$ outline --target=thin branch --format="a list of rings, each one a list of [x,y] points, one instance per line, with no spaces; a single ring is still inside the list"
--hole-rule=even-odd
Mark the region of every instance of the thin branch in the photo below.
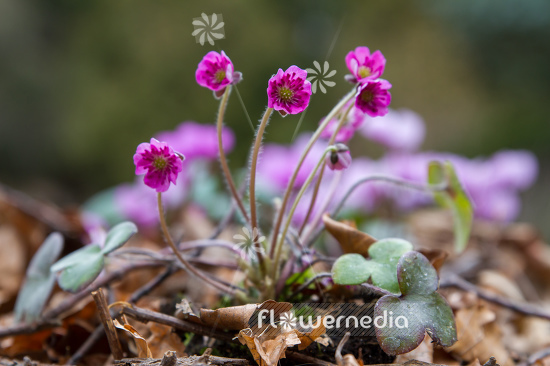
[[[480,298],[493,303],[525,315],[539,317],[550,321],[550,312],[544,310],[525,303],[518,302],[513,300],[502,297],[484,290],[476,286],[456,275],[450,275],[450,276],[442,278],[440,282],[440,288],[447,287],[454,287],[469,292],[473,292]]]
[[[170,326],[183,331],[214,338],[230,342],[235,342],[232,334],[223,332],[214,328],[200,324],[184,320],[181,320],[175,317],[145,309],[134,306],[129,308],[125,306],[120,309],[122,315],[127,315],[141,322],[146,323],[150,321]]]
[[[106,333],[111,352],[115,360],[122,359],[123,353],[114,324],[111,317],[103,290],[100,288],[96,291],[92,291],[91,294],[96,304],[105,333]]]

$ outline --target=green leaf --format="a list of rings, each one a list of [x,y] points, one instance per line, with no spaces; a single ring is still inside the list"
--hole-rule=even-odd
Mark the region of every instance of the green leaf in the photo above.
[[[370,246],[368,253],[372,260],[368,260],[358,254],[347,254],[342,256],[334,263],[332,271],[334,283],[344,285],[358,285],[366,282],[371,278],[374,285],[391,292],[398,294],[399,290],[397,279],[396,270],[399,259],[403,254],[413,249],[412,244],[404,240],[391,238],[380,240]]]
[[[394,293],[399,294],[399,288],[396,274],[399,258],[407,252],[411,251],[413,248],[412,244],[404,240],[392,238],[378,241],[369,248],[369,254],[372,259],[371,266],[371,271],[372,283],[376,286]]]
[[[117,249],[127,242],[138,230],[135,224],[131,222],[127,221],[119,224],[113,227],[108,233],[105,242],[104,246],[101,252],[103,254],[107,254]]]
[[[25,281],[18,295],[15,306],[15,321],[20,322],[31,323],[39,319],[41,313],[49,297],[55,282],[55,275],[50,272],[50,267],[57,259],[63,250],[64,239],[61,234],[54,232],[47,237],[32,259],[27,270]]]
[[[369,261],[359,254],[345,254],[338,258],[334,264],[332,270],[332,276],[334,283],[342,285],[357,285],[366,282],[370,278],[371,272],[369,265]]]
[[[441,207],[451,209],[454,218],[455,246],[457,252],[463,251],[467,245],[471,229],[473,218],[473,208],[470,200],[463,188],[460,182],[453,166],[449,161],[442,163],[435,161],[429,164],[428,173],[428,182],[433,185],[447,184],[447,190],[439,192],[434,192],[434,198]]]
[[[87,286],[95,280],[103,268],[104,264],[104,256],[98,246],[94,246],[91,248],[96,248],[96,252],[88,251],[86,260],[75,263],[63,269],[59,277],[58,282],[61,288],[66,291],[73,292],[78,292]]]
[[[436,271],[425,256],[417,252],[411,251],[400,257],[397,268],[397,276],[402,296],[388,295],[384,296],[377,302],[374,312],[374,317],[383,317],[390,313],[394,320],[394,324],[402,324],[406,322],[406,326],[401,328],[391,327],[376,327],[375,330],[377,339],[382,349],[389,355],[395,355],[409,352],[416,348],[423,340],[426,331],[435,343],[448,347],[457,341],[456,326],[451,308],[443,297],[436,292],[438,280]],[[397,318],[402,316],[405,320],[398,322]]]
[[[90,255],[101,252],[101,249],[98,244],[90,244],[79,249],[75,251],[64,257],[51,266],[50,271],[53,273],[57,272],[69,267],[83,263],[87,261]]]

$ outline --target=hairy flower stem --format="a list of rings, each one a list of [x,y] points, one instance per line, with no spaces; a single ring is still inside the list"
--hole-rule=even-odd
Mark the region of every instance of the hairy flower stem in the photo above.
[[[326,163],[324,163],[322,167],[315,185],[313,192],[311,201],[305,218],[301,227],[300,226],[299,235],[301,235],[304,229],[307,224],[312,212],[316,202],[317,197],[324,174]],[[339,122],[328,143],[329,146],[334,144],[336,139],[337,134],[344,124],[354,104],[350,104],[350,105],[340,119]],[[327,197],[327,201],[331,198]]]
[[[217,117],[217,130],[218,144],[220,163],[226,181],[229,187],[230,192],[238,206],[246,222],[251,221],[241,199],[239,194],[236,188],[229,169],[223,146],[222,134],[223,128],[223,122],[226,108],[231,90],[231,85],[228,85],[226,88],[220,103],[219,109]]]
[[[330,112],[311,138],[303,152],[290,180],[287,186],[283,199],[279,213],[272,232],[271,244],[269,257],[273,258],[275,253],[275,249],[277,245],[280,229],[285,212],[286,207],[296,180],[298,173],[310,150],[330,121],[344,106],[348,101],[352,99],[356,92],[355,88],[347,94]]]
[[[336,150],[335,146],[330,146],[325,149],[322,155],[314,169],[310,174],[298,193],[290,210],[285,224],[281,235],[281,239],[278,241],[277,246],[275,253],[275,258],[273,263],[272,272],[273,278],[277,278],[278,267],[283,245],[292,220],[293,215],[299,203],[299,202],[306,190],[313,180],[318,170],[324,162],[326,154]]]
[[[167,242],[172,249],[174,253],[179,260],[182,264],[184,269],[190,274],[195,276],[201,279],[215,288],[225,293],[232,294],[236,292],[229,287],[216,281],[211,278],[207,277],[195,268],[181,255],[170,234],[167,227],[162,200],[162,195],[159,191],[157,195],[157,200],[160,220],[162,231]]]
[[[273,108],[267,108],[261,121],[260,125],[256,134],[256,138],[252,153],[250,169],[249,192],[250,208],[252,232],[254,232],[255,227],[259,231],[257,220],[256,200],[255,191],[256,176],[258,156],[260,151],[262,138],[269,121],[269,119],[273,111]],[[254,245],[256,249],[261,270],[265,273],[265,265],[261,247],[257,240],[254,240]]]

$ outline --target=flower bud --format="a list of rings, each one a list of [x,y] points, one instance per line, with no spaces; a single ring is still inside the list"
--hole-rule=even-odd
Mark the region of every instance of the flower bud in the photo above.
[[[348,147],[343,144],[339,143],[335,145],[335,150],[333,150],[327,155],[326,159],[326,163],[330,170],[343,170],[348,168],[352,160]]]

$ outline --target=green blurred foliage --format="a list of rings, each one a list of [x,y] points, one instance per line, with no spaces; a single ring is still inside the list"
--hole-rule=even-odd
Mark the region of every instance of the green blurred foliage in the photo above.
[[[344,56],[359,44],[382,50],[388,60],[385,77],[392,82],[393,108],[411,108],[426,118],[428,134],[424,148],[450,151],[471,156],[491,153],[500,148],[531,148],[546,166],[550,155],[550,132],[545,103],[550,93],[550,27],[549,6],[545,0],[535,0],[520,4],[513,0],[461,1],[414,0],[358,1],[313,0],[251,1],[115,0],[82,1],[66,0],[2,0],[0,8],[0,181],[34,192],[62,203],[80,201],[101,189],[133,179],[132,156],[137,145],[161,130],[171,129],[182,120],[213,123],[218,107],[209,90],[199,87],[193,79],[196,66],[204,54],[211,50],[225,50],[245,79],[238,87],[252,121],[257,122],[266,106],[267,79],[278,70],[294,64],[304,68],[312,66],[314,60],[328,60],[337,73],[333,79],[338,83],[325,94],[315,94],[300,130],[312,130],[328,109],[351,87],[342,79],[346,72]],[[243,167],[253,134],[237,98],[233,94],[225,122],[237,133],[237,148],[230,156],[233,167]],[[213,46],[196,44],[191,21],[202,14],[222,13],[225,23],[225,37]],[[300,116],[273,117],[265,141],[290,142]],[[356,142],[354,149],[376,154],[376,148]]]

